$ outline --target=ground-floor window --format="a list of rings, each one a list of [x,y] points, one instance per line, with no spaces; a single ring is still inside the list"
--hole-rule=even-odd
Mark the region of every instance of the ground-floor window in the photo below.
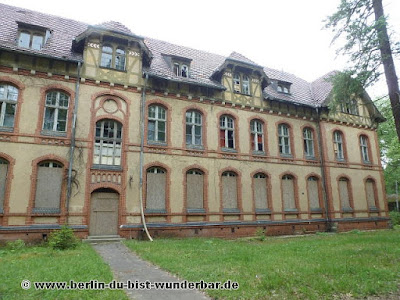
[[[282,190],[283,200],[284,210],[286,211],[290,211],[297,210],[296,205],[295,198],[295,194],[294,177],[291,175],[284,175],[282,178]]]
[[[314,176],[310,176],[307,180],[307,186],[308,194],[309,206],[311,211],[318,211],[321,209],[320,202],[319,183],[319,182],[318,178]]]
[[[8,168],[8,161],[4,160],[5,159],[0,158],[0,213],[3,213],[3,209],[5,196],[5,192],[7,176]]]
[[[236,173],[231,171],[227,171],[227,172],[222,173],[222,197],[223,211],[226,212],[237,212],[238,210],[238,204],[237,181],[237,175]]]
[[[339,179],[339,192],[342,209],[343,211],[347,211],[352,210],[350,199],[349,188],[349,180],[346,178],[343,177]]]
[[[194,212],[200,210],[204,210],[204,174],[201,170],[195,169],[190,169],[186,174],[186,186],[187,204],[187,208],[188,212],[192,211]]]
[[[154,167],[147,169],[146,204],[146,211],[152,213],[150,212],[159,213],[166,213],[166,177],[167,173],[165,169],[158,167]]]
[[[269,208],[268,205],[268,188],[267,175],[266,175],[262,173],[258,173],[253,176],[253,178],[254,198],[255,206],[255,210],[258,211],[266,210]]]

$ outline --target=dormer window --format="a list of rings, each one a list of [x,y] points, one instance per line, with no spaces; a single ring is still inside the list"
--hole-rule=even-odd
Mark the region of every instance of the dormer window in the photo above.
[[[344,113],[356,115],[359,115],[358,106],[358,104],[356,100],[354,98],[353,100],[347,101],[343,103],[341,103],[341,111]]]
[[[43,27],[38,26],[25,23],[18,23],[19,27],[17,43],[18,47],[36,50],[41,50],[49,38],[51,34],[50,30]]]
[[[126,53],[123,47],[114,47],[109,44],[107,44],[102,47],[102,53],[100,66],[102,67],[114,69],[122,71],[125,71],[126,59]]]
[[[234,73],[233,80],[233,89],[235,93],[239,93],[247,95],[250,95],[250,80],[248,76],[243,74],[238,73]]]
[[[186,64],[174,63],[174,74],[177,76],[188,78],[189,76],[189,69],[187,65]]]
[[[279,93],[290,94],[290,85],[288,84],[278,82],[277,89],[277,90]]]

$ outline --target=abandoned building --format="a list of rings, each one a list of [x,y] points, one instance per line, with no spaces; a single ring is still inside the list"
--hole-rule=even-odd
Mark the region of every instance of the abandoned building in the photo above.
[[[366,93],[361,97],[343,100],[337,109],[330,109],[332,84],[327,80],[331,73],[309,82],[294,75],[262,66],[235,52],[226,57],[137,35],[125,26],[113,21],[92,25],[11,6],[0,4],[1,16],[0,25],[0,239],[40,239],[62,224],[70,225],[78,236],[118,235],[129,238],[141,238],[145,222],[152,236],[221,236],[228,237],[250,235],[261,229],[270,235],[317,231],[384,228],[388,227],[388,215],[376,128],[384,120]]]

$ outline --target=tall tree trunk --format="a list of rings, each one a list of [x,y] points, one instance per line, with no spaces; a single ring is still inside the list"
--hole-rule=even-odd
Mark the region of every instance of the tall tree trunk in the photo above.
[[[390,99],[392,109],[398,138],[400,141],[400,96],[399,85],[394,63],[389,39],[387,31],[386,23],[383,22],[384,14],[383,9],[382,0],[373,0],[373,5],[375,17],[377,24],[376,29],[378,34],[381,56],[382,61],[384,68],[385,75],[388,88],[389,99]]]

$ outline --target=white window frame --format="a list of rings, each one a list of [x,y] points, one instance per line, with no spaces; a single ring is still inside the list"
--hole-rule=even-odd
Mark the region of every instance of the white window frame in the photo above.
[[[282,155],[291,155],[290,131],[290,127],[286,124],[279,124],[278,127],[279,147],[279,153]]]
[[[202,114],[199,112],[195,110],[188,110],[185,115],[186,121],[186,145],[198,146],[202,146],[203,145],[202,136],[203,125],[202,124]],[[196,143],[196,132],[196,128],[200,128],[200,143]],[[189,134],[188,135],[187,129],[188,125],[191,129],[191,133]],[[195,121],[197,116],[200,121],[200,122]],[[190,140],[189,144],[188,142],[188,137]],[[189,117],[189,122],[188,120]]]
[[[253,144],[253,149],[251,150],[258,152],[264,152],[264,141],[263,124],[261,121],[257,120],[251,120],[250,124],[251,130],[251,136]],[[259,147],[258,139],[260,135],[261,137],[262,142],[261,145],[261,150]]]
[[[305,156],[308,157],[313,158],[315,157],[314,140],[314,133],[312,129],[308,127],[303,129],[304,150]]]
[[[233,78],[233,89],[235,93],[241,93],[241,81],[240,74],[238,73],[234,73]]]
[[[96,122],[95,135],[95,142],[94,140],[95,147],[93,155],[95,161],[95,157],[98,156],[98,163],[94,164],[98,165],[121,166],[122,154],[122,149],[123,127],[121,123],[117,121],[109,119],[102,119]],[[114,124],[113,133],[113,137],[104,137],[104,128],[105,122],[113,122]],[[107,161],[110,156],[111,155],[107,155],[103,160],[103,154],[108,147],[107,153],[111,150],[112,154],[112,162],[110,163]],[[98,123],[100,126],[100,136],[97,135],[97,131]],[[120,139],[118,136],[118,130],[120,130]],[[115,162],[119,159],[119,163]],[[112,145],[112,147],[109,146]]]
[[[360,148],[363,162],[368,163],[370,162],[369,154],[368,141],[368,137],[364,135],[361,135],[360,138]]]
[[[50,91],[46,93],[45,105],[43,119],[42,130],[46,131],[61,132],[66,132],[68,127],[68,113],[70,100],[70,96],[67,94],[61,91]],[[53,127],[51,129],[45,128],[46,120],[46,113],[47,109],[54,109],[53,123]],[[65,130],[58,130],[57,127],[59,123],[59,118],[58,118],[60,109],[61,110],[66,110]],[[52,93],[56,93],[56,103],[55,105],[49,104],[47,102],[47,97]],[[68,104],[66,107],[60,105],[60,98],[61,94],[63,94],[67,96],[68,100]]]
[[[12,85],[0,83],[0,84],[4,89],[4,91],[2,95],[0,95],[0,127],[8,128],[12,128],[14,127],[16,111],[17,109],[17,105],[19,94],[19,89],[16,87]],[[6,109],[8,105],[14,105],[13,125],[12,127],[8,126],[4,126],[4,122],[6,113]],[[10,95],[17,95],[13,97],[16,99],[10,99]]]
[[[248,76],[247,75],[243,75],[242,78],[242,83],[241,87],[242,89],[242,93],[246,95],[250,95],[251,94],[250,91],[250,80]]]
[[[333,135],[334,135],[334,146],[335,158],[340,161],[344,161],[345,159],[344,153],[343,134],[339,131],[335,131]]]
[[[148,142],[165,143],[167,142],[167,109],[159,105],[150,105],[148,108],[148,119],[147,136]],[[154,139],[149,139],[149,124],[150,122],[154,122]],[[159,140],[159,133],[162,132],[159,127],[161,123],[164,123],[164,140]],[[154,118],[150,116],[150,111],[151,107],[155,108]],[[159,115],[164,114],[164,118],[163,118]]]
[[[235,136],[235,122],[234,118],[228,115],[224,115],[220,117],[220,133],[222,129],[224,132],[224,139],[225,145],[221,148],[232,149],[236,149]],[[229,147],[229,141],[228,136],[229,138],[229,132],[232,132],[233,147]]]

